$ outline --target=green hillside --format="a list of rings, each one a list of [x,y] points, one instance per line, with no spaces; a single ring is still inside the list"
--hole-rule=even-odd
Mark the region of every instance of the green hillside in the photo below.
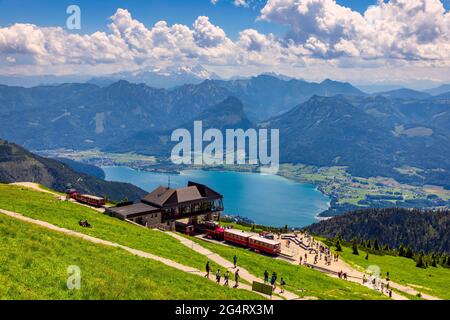
[[[260,299],[263,297],[247,291],[221,287],[206,279],[180,271],[155,261],[137,257],[122,250],[93,244],[89,242],[44,229],[0,214],[0,300],[15,299],[37,300],[42,299],[164,299]],[[72,265],[80,266],[81,274],[81,286],[79,290],[67,290],[67,267]]]
[[[254,298],[246,295],[250,293],[231,293],[227,297],[228,293],[218,293],[212,282],[212,288],[200,278],[194,277],[196,290],[187,289],[182,279],[189,276],[153,261],[135,257],[121,250],[93,245],[86,242],[32,226],[0,215],[0,225],[1,233],[0,298],[26,298],[115,299],[142,298],[157,299],[161,297],[173,299],[191,298],[196,299],[204,298],[202,291],[210,292],[214,297],[227,299],[240,298]],[[206,260],[204,256],[186,247],[163,232],[138,227],[100,213],[92,209],[69,202],[57,200],[53,195],[31,190],[23,187],[0,184],[0,208],[20,213],[26,216],[49,222],[55,225],[114,242],[160,256],[203,271]],[[194,238],[190,238],[205,247],[231,261],[234,254],[238,255],[238,264],[256,276],[262,278],[264,270],[275,271],[287,281],[287,289],[301,296],[323,299],[386,299],[383,295],[358,284],[333,278],[314,270],[257,254],[242,248],[231,247],[210,243]],[[388,256],[376,257],[371,255],[367,262],[362,256],[354,256],[344,248],[342,257],[363,267],[367,267],[367,263],[379,265],[384,273],[388,269],[393,280],[402,284],[414,284],[428,288],[422,291],[444,298],[450,298],[445,291],[445,279],[450,279],[450,270],[439,268],[418,269],[412,260]],[[94,278],[84,292],[68,293],[61,282],[66,276],[65,268],[69,264],[80,265]],[[169,281],[174,283],[172,287],[159,290],[148,290],[148,286],[163,284]],[[88,229],[79,226],[77,221],[87,219],[94,228]],[[94,288],[97,284],[101,287],[96,293]],[[212,264],[212,270],[216,269],[218,265]],[[158,275],[152,275],[156,267]],[[189,292],[189,296],[184,296],[184,291]],[[28,280],[23,274],[31,275]],[[165,290],[174,291],[169,295]],[[116,279],[121,279],[120,283],[115,283]],[[168,277],[169,270],[173,276]]]
[[[440,266],[434,267],[429,267],[425,269],[416,267],[416,263],[414,260],[398,256],[382,255],[369,254],[368,260],[365,259],[366,254],[360,248],[359,255],[354,255],[351,248],[342,246],[343,251],[339,253],[342,258],[355,266],[365,269],[370,266],[378,266],[381,270],[381,274],[384,275],[389,271],[391,280],[397,283],[409,286],[420,292],[426,293],[444,299],[450,299],[450,292],[449,288],[450,278],[450,268],[444,268]]]
[[[287,283],[286,289],[303,297],[315,297],[320,299],[335,300],[372,300],[387,299],[383,294],[354,283],[332,278],[318,271],[313,270],[303,266],[294,265],[282,260],[273,258],[258,254],[243,248],[225,246],[208,242],[198,239],[190,237],[189,239],[197,242],[201,245],[227,259],[231,262],[236,254],[238,258],[238,265],[246,269],[253,274],[262,278],[266,269],[270,275],[273,271],[277,272],[279,278],[283,277]]]
[[[29,217],[49,222],[55,225],[127,246],[160,256],[198,269],[203,270],[206,262],[205,257],[177,242],[171,237],[161,232],[138,227],[100,213],[92,209],[69,202],[60,201],[50,194],[35,191],[20,187],[0,184],[0,209],[3,209],[19,213]],[[79,220],[88,220],[93,227],[88,229],[79,226]]]

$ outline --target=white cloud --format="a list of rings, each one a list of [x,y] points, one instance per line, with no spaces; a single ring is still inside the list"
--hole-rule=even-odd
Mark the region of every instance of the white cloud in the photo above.
[[[147,66],[158,67],[201,63],[215,71],[222,70],[224,75],[243,74],[254,72],[275,71],[301,77],[338,77],[340,72],[346,76],[366,76],[365,68],[385,70],[371,73],[380,78],[397,70],[408,70],[404,72],[395,71],[396,76],[438,77],[436,70],[450,67],[450,13],[446,11],[439,0],[393,0],[385,3],[381,1],[362,14],[339,5],[333,0],[268,0],[261,11],[259,19],[287,26],[288,32],[282,37],[261,33],[254,29],[243,29],[236,40],[231,40],[222,28],[216,25],[206,16],[199,16],[191,26],[160,21],[149,27],[132,17],[131,12],[119,8],[111,18],[108,32],[98,32],[84,35],[73,33],[58,27],[41,27],[30,24],[16,24],[0,29],[0,71],[6,73],[59,72],[73,70],[87,72],[103,72],[142,68]],[[242,5],[250,3],[249,1],[237,1]],[[450,76],[440,74],[441,78]]]
[[[211,24],[208,17],[204,16],[199,16],[194,24],[194,38],[197,44],[201,47],[216,47],[221,44],[225,42],[227,38],[225,32],[220,28]]]
[[[348,8],[339,5],[333,0],[269,0],[261,12],[260,19],[288,26],[289,31],[285,39],[294,41],[297,45],[304,45],[314,56],[326,58],[334,58],[342,56],[350,56],[371,59],[377,58],[432,61],[448,64],[450,59],[450,15],[439,0],[392,0],[386,3],[381,1],[376,5],[370,7],[363,15]]]

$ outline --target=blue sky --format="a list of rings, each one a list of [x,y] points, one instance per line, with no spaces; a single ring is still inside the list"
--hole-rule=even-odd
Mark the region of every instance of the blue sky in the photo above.
[[[260,10],[265,2],[261,0],[254,0],[254,5],[249,8],[240,8],[233,5],[232,0],[219,0],[216,5],[211,4],[210,0],[167,0],[163,1],[149,0],[87,0],[83,1],[67,0],[0,0],[0,27],[16,23],[31,23],[41,26],[64,26],[67,16],[65,12],[67,7],[72,4],[79,5],[82,11],[82,33],[91,33],[99,30],[106,31],[108,22],[108,17],[112,16],[118,8],[128,9],[136,19],[149,26],[160,20],[165,20],[170,24],[179,23],[187,25],[192,25],[196,18],[201,15],[208,16],[213,23],[220,26],[232,38],[236,38],[240,30],[252,28],[264,33],[272,32],[279,35],[285,31],[285,27],[275,24],[256,20]],[[363,13],[369,5],[375,4],[377,0],[338,0],[337,3]]]

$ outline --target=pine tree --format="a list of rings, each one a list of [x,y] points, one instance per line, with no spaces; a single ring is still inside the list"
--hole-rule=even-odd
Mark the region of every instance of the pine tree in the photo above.
[[[405,249],[403,245],[400,245],[398,252],[398,256],[404,257],[405,255]]]
[[[369,258],[369,254],[367,251],[365,258],[365,260],[368,260]]]
[[[413,258],[414,254],[411,248],[407,247],[405,251],[405,255],[403,255],[407,258]]]
[[[378,251],[380,249],[379,246],[378,241],[376,238],[374,241],[374,249]]]
[[[388,244],[385,244],[383,247],[383,251],[389,251],[390,249]]]
[[[342,252],[342,248],[339,239],[336,243],[336,251],[341,252]]]
[[[351,252],[355,255],[359,255],[358,248],[356,241],[355,239],[352,243],[352,248],[353,252]]]
[[[418,259],[416,265],[416,267],[423,268],[427,267],[426,266],[426,263],[425,265],[423,254],[421,254],[423,253],[419,254]]]
[[[434,257],[432,257],[431,264],[432,267],[437,267],[437,265],[436,258]]]

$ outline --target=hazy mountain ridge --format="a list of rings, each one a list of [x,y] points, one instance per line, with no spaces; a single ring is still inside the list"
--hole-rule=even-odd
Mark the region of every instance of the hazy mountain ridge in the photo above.
[[[357,176],[367,177],[374,176],[383,176],[394,177],[400,181],[413,183],[422,182],[450,186],[450,162],[446,154],[450,153],[450,134],[438,125],[430,126],[435,119],[432,114],[442,112],[438,104],[434,113],[425,114],[421,125],[417,123],[418,114],[404,112],[404,104],[389,103],[382,97],[358,99],[341,97],[321,97],[315,96],[305,103],[301,104],[285,114],[265,122],[264,127],[280,128],[280,150],[281,162],[300,163],[322,166],[348,166],[348,171]],[[403,166],[419,167],[423,171],[417,176],[403,174],[398,170]],[[450,111],[450,105],[445,105],[445,109]],[[382,103],[377,103],[381,99]]]
[[[333,81],[328,79],[320,83],[316,83],[293,79],[285,80],[269,75],[262,75],[248,79],[226,81],[213,81],[219,86],[225,88],[244,103],[245,110],[251,120],[256,122],[265,120],[271,117],[284,113],[300,103],[305,101],[315,95],[326,96],[333,96],[341,94],[352,96],[365,96],[366,94],[348,83]]]
[[[35,182],[64,193],[69,186],[76,188],[79,192],[94,194],[100,196],[106,196],[111,200],[119,201],[126,198],[130,200],[135,200],[139,199],[145,195],[145,191],[131,184],[105,181],[86,174],[77,172],[73,170],[67,165],[53,159],[44,158],[36,155],[15,144],[0,139],[0,183],[25,182]]]
[[[0,75],[0,84],[11,86],[19,86],[28,88],[38,86],[56,86],[66,83],[89,83],[105,87],[115,82],[122,80],[137,84],[143,83],[149,86],[157,88],[170,88],[187,84],[198,84],[207,79],[221,79],[218,75],[205,69],[202,65],[197,64],[192,66],[181,65],[177,66],[162,68],[144,68],[139,70],[119,72],[98,76],[78,74],[60,75],[31,75],[27,76],[21,75]]]
[[[231,96],[235,96],[243,102],[245,112],[252,121],[256,122],[284,112],[317,92],[332,95],[349,89],[349,94],[360,94],[359,90],[355,89],[348,84],[326,81],[321,84],[309,83],[299,80],[286,81],[270,76],[262,76],[244,80],[229,81],[207,80],[197,85],[187,84],[170,90],[153,88],[143,84],[133,84],[122,80],[105,87],[101,87],[91,84],[65,84],[57,86],[42,86],[31,88],[0,86],[0,136],[18,143],[30,149],[44,149],[61,148],[88,149],[94,147],[103,147],[124,139],[138,132],[151,129],[164,130],[181,124]]]
[[[202,121],[202,126],[203,130],[214,128],[220,130],[225,135],[225,129],[241,129],[245,130],[249,128],[255,127],[246,116],[242,102],[236,98],[231,96],[220,103],[202,112],[193,118],[175,128],[167,130],[145,130],[131,136],[120,142],[107,146],[104,150],[110,152],[134,152],[137,150],[143,154],[163,156],[169,156],[172,148],[177,142],[171,142],[171,135],[173,130],[179,128],[187,129],[193,138],[194,132],[194,121]]]
[[[425,92],[404,88],[399,88],[401,89],[390,90],[392,91],[378,92],[373,94],[373,95],[386,97],[392,99],[405,99],[418,100],[431,98],[433,96],[430,94]]]

